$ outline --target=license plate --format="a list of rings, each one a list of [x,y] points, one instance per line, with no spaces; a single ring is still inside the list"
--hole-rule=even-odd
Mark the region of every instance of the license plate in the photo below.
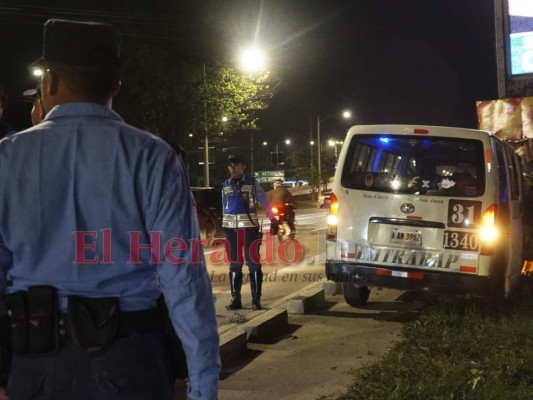
[[[390,242],[394,244],[399,244],[409,246],[422,246],[422,235],[421,231],[411,230],[404,229],[392,228]]]

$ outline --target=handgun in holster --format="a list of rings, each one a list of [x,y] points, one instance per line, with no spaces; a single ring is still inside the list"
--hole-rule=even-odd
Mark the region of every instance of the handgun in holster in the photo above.
[[[97,356],[106,352],[112,344],[116,337],[119,326],[120,318],[120,309],[118,297],[106,297],[94,298],[72,295],[68,297],[68,303],[66,321],[66,327],[69,337],[76,348],[93,356]]]

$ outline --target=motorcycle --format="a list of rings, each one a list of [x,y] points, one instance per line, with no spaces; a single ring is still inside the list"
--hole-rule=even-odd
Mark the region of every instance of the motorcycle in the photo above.
[[[277,235],[280,242],[287,233],[287,237],[293,239],[295,236],[294,220],[295,221],[294,205],[290,203],[285,203],[283,207],[273,207],[272,210],[278,222],[279,229]]]

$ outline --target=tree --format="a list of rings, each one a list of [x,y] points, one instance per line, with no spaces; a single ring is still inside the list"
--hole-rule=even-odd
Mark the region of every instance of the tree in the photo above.
[[[292,152],[287,158],[287,159],[293,167],[294,173],[294,179],[297,180],[304,178],[308,180],[310,175],[311,170],[311,166],[309,160],[309,151],[302,147],[297,150]]]
[[[175,142],[186,143],[190,133],[196,138],[203,137],[206,133],[210,137],[216,136],[222,131],[229,135],[244,130],[257,129],[258,121],[256,111],[267,108],[269,100],[276,91],[276,84],[272,84],[269,72],[257,77],[240,74],[237,70],[224,64],[205,67],[201,64],[184,63],[179,65],[172,65],[168,52],[164,47],[138,43],[128,45],[128,62],[124,65],[122,74],[124,84],[115,104],[117,111],[130,123]],[[226,117],[227,122],[223,122],[222,117]]]
[[[176,77],[170,70],[168,66],[168,53],[166,49],[160,46],[137,43],[131,44],[126,49],[128,56],[122,71],[122,86],[121,91],[115,100],[114,106],[122,117],[129,123],[156,134],[171,139],[176,136],[179,118],[175,111],[171,108],[176,102],[176,90],[177,84]]]
[[[244,75],[230,65],[225,59],[232,55],[225,52],[228,48],[218,25],[209,20],[212,10],[203,2],[191,2],[179,7],[179,15],[195,15],[195,24],[184,24],[166,15],[175,15],[178,6],[173,3],[148,2],[144,3],[128,2],[129,12],[120,25],[123,35],[122,53],[125,57],[122,74],[123,87],[115,102],[114,106],[127,122],[161,136],[175,145],[180,144],[188,153],[191,181],[203,175],[201,163],[204,159],[202,147],[203,138],[207,135],[210,147],[217,146],[217,150],[228,145],[226,138],[233,136],[241,148],[244,142],[238,134],[247,136],[259,126],[259,110],[267,108],[269,99],[276,93],[277,83],[268,72],[260,76]],[[220,165],[216,159],[224,156],[219,150],[210,155],[210,161]],[[217,169],[213,175],[219,174],[223,175],[224,171]],[[156,34],[153,30],[154,24],[159,24]],[[183,40],[192,36],[195,40]]]
[[[308,152],[305,148],[301,148],[291,154],[288,159],[293,167],[296,180],[301,179],[305,179],[309,182],[309,186],[313,189],[312,195],[314,198],[315,189],[318,188],[319,183],[318,176],[318,170],[316,165],[311,165]]]
[[[322,188],[328,187],[327,186],[328,179],[334,176],[336,163],[337,161],[334,154],[331,152],[327,152],[321,151],[321,180]]]
[[[196,64],[184,64],[180,70],[180,80],[177,94],[178,98],[177,106],[184,118],[181,122],[182,132],[191,133],[202,137],[206,134],[210,137],[217,135],[221,131],[231,134],[243,130],[257,129],[257,116],[255,111],[266,108],[268,99],[272,96],[274,91],[269,81],[269,72],[257,77],[241,75],[235,69],[223,64],[209,67]]]

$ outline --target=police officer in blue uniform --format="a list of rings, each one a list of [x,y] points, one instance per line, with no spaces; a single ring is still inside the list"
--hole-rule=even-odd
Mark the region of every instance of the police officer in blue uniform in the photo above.
[[[277,221],[272,211],[267,195],[262,187],[255,178],[245,175],[245,160],[240,154],[228,155],[227,165],[230,176],[222,185],[223,226],[229,246],[229,251],[230,269],[229,273],[232,301],[225,307],[229,310],[242,309],[241,290],[243,278],[242,268],[245,260],[249,269],[249,274],[252,299],[252,309],[257,310],[262,309],[260,301],[262,289],[263,274],[261,268],[259,250],[260,246],[257,240],[261,240],[262,236],[256,209],[256,203],[260,204],[267,216],[271,221],[271,228],[275,235],[278,228]]]
[[[49,19],[44,26],[43,57],[34,63],[43,69],[41,93],[45,117],[40,123],[24,131],[8,136],[0,141],[0,216],[0,277],[1,311],[6,306],[10,314],[0,319],[0,340],[0,361],[12,360],[1,364],[0,377],[8,375],[6,392],[11,400],[32,399],[90,400],[101,399],[174,400],[174,379],[177,375],[170,367],[178,364],[178,357],[170,354],[172,335],[177,334],[186,353],[189,380],[188,399],[216,400],[220,367],[219,342],[212,290],[202,250],[198,251],[199,235],[193,200],[183,162],[177,153],[161,138],[127,124],[111,107],[113,98],[119,91],[120,44],[118,31],[110,24]]]

